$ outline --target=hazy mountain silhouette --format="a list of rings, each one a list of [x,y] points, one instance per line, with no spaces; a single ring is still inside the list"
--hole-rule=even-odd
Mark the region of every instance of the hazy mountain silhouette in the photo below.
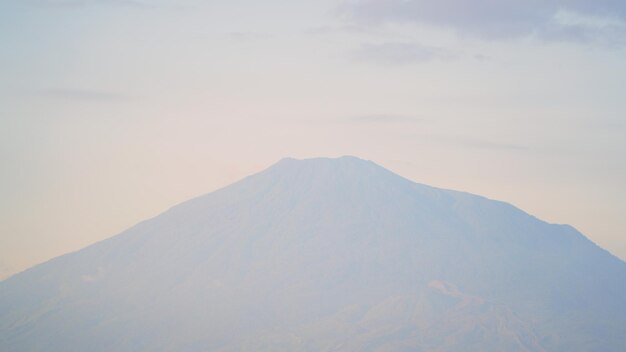
[[[285,159],[266,170],[220,190],[185,202],[112,238],[52,260],[0,282],[0,351],[489,351],[624,351],[626,344],[626,264],[591,242],[570,226],[548,224],[508,204],[465,193],[434,188],[409,181],[373,163],[349,156],[336,159]]]

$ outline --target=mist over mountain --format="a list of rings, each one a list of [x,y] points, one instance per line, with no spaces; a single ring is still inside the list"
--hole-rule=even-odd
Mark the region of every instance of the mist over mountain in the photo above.
[[[626,264],[598,246],[570,226],[548,224],[508,204],[461,192],[439,189],[412,182],[369,161],[351,157],[298,160],[284,159],[263,171],[217,191],[182,203],[113,237],[76,252],[53,259],[0,282],[0,351],[444,351],[623,351],[626,344]]]

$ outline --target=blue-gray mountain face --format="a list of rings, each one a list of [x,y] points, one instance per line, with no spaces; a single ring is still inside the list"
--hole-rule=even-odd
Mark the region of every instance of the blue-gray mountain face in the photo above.
[[[626,264],[598,247],[570,226],[547,224],[507,204],[477,196],[415,184],[368,161],[347,157],[336,159],[284,160],[260,173],[218,191],[183,203],[110,239],[50,261],[0,282],[0,351],[471,351],[582,351],[623,352],[626,348]]]

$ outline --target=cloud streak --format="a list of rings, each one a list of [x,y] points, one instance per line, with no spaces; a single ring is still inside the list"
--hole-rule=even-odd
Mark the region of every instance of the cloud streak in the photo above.
[[[361,62],[393,66],[420,63],[436,60],[448,60],[456,58],[458,54],[450,50],[444,48],[421,45],[422,44],[407,42],[385,42],[387,43],[372,44],[366,43],[355,49],[350,54],[351,58],[357,62]]]
[[[255,41],[268,38],[272,36],[268,34],[267,34],[252,32],[229,32],[225,34],[229,39],[230,39],[237,42],[248,42]]]
[[[461,139],[457,141],[456,140],[456,144],[463,147],[468,147],[477,149],[481,149],[499,151],[524,151],[530,149],[526,146],[520,145],[519,144],[505,143],[477,140],[465,140]]]
[[[469,136],[459,135],[454,135],[439,133],[426,133],[424,134],[412,135],[411,138],[413,138],[431,143],[451,146],[457,148],[482,150],[486,151],[517,152],[531,151],[532,148],[526,145],[504,142],[488,140]]]
[[[52,88],[54,89],[46,89],[33,92],[34,96],[43,98],[75,101],[96,102],[123,102],[133,100],[130,96],[118,93],[105,91],[82,89]]]
[[[526,37],[537,37],[545,40],[564,41],[581,41],[598,40],[615,41],[626,37],[626,2],[621,0],[596,0],[592,1],[576,0],[510,0],[441,0],[437,1],[421,0],[358,0],[343,4],[341,12],[357,23],[372,25],[387,23],[415,23],[449,28],[462,35],[469,35],[486,39],[497,40]]]
[[[103,5],[108,6],[124,7],[140,9],[153,9],[157,7],[157,5],[149,2],[138,0],[30,0],[29,3],[36,6],[53,9],[77,9],[86,8],[86,7]]]
[[[388,114],[368,114],[362,115],[354,116],[348,119],[348,122],[360,124],[370,124],[409,123],[413,123],[422,122],[423,120],[419,118],[408,116]]]

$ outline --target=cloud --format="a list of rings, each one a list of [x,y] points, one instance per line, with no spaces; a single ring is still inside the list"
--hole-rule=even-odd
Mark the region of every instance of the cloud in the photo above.
[[[421,45],[417,43],[403,42],[387,42],[378,44],[363,44],[359,47],[351,52],[351,57],[354,61],[379,64],[384,65],[404,65],[431,61],[434,60],[447,60],[455,58],[459,55],[450,50],[444,48]]]
[[[423,121],[422,119],[414,117],[408,116],[397,115],[389,114],[367,114],[365,115],[360,115],[354,116],[348,119],[348,122],[355,123],[367,124],[374,123],[414,123]]]
[[[439,133],[425,133],[423,134],[412,135],[411,138],[415,138],[424,141],[466,149],[476,149],[495,152],[499,151],[510,152],[532,151],[532,148],[526,145],[489,140],[478,137],[475,137],[463,135],[454,135]]]
[[[455,142],[460,146],[473,148],[498,151],[519,151],[526,150],[530,149],[526,146],[515,144],[476,140],[465,140],[461,139]]]
[[[132,100],[132,97],[122,94],[113,92],[93,90],[81,89],[52,88],[54,89],[47,89],[34,91],[32,95],[43,98],[79,101],[104,102],[122,102]]]
[[[157,7],[156,4],[140,0],[30,0],[29,3],[36,6],[44,7],[54,9],[76,9],[85,8],[85,7],[102,5],[109,6],[125,7],[141,9],[152,9]]]
[[[271,35],[267,34],[252,32],[229,32],[225,34],[228,38],[234,41],[241,42],[246,42],[259,40],[264,39],[271,37]]]
[[[435,1],[424,0],[356,0],[342,4],[341,12],[360,24],[407,23],[423,24],[449,28],[460,34],[495,40],[528,37],[536,37],[547,40],[572,41],[606,40],[613,41],[626,37],[626,1],[620,0],[442,0]]]

